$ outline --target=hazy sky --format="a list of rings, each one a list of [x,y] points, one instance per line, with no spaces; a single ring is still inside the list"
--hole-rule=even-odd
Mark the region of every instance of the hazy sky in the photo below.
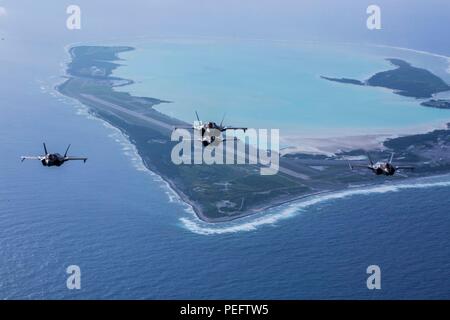
[[[67,43],[79,41],[134,37],[139,36],[187,36],[257,38],[331,41],[344,42],[364,42],[395,45],[438,52],[450,56],[450,43],[448,39],[450,27],[450,0],[269,0],[129,0],[125,1],[87,0],[56,1],[52,0],[0,0],[0,26],[0,34],[20,38],[24,41],[35,41],[45,43],[55,38],[62,40],[67,39]],[[82,12],[82,31],[69,31],[65,28],[66,8],[70,4],[80,5]],[[382,30],[369,31],[366,27],[366,7],[371,4],[380,5],[382,12]]]

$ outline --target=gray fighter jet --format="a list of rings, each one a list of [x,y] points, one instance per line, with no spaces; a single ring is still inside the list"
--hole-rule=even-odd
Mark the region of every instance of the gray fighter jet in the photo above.
[[[225,114],[222,119],[219,125],[214,122],[209,122],[203,123],[199,118],[197,111],[195,111],[196,116],[197,120],[192,127],[176,127],[175,129],[181,128],[198,130],[200,132],[202,145],[206,147],[211,144],[217,144],[229,140],[235,140],[237,139],[225,139],[221,138],[221,133],[227,130],[243,130],[245,133],[248,128],[244,127],[240,127],[224,126],[223,123],[225,116]]]
[[[411,166],[394,166],[392,163],[394,155],[394,153],[390,153],[392,154],[387,162],[378,162],[374,163],[368,154],[369,165],[354,165],[349,162],[349,166],[351,170],[352,170],[357,167],[362,168],[366,168],[372,171],[374,174],[379,175],[393,176],[398,170],[414,170],[415,168]]]
[[[57,166],[57,167],[61,166],[64,162],[72,160],[81,160],[85,163],[87,159],[88,158],[82,157],[73,157],[67,156],[68,151],[71,145],[68,146],[64,154],[65,155],[62,155],[58,153],[51,153],[53,154],[48,153],[45,142],[43,143],[45,154],[46,155],[38,156],[22,156],[21,158],[22,162],[25,160],[37,160],[41,161],[42,165],[50,167],[51,166]]]

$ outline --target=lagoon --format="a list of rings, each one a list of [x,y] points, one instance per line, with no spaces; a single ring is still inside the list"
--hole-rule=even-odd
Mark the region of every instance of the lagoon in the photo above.
[[[216,40],[212,39],[190,40],[145,40],[132,44],[137,50],[122,53],[123,65],[115,71],[116,76],[136,80],[133,85],[116,89],[129,92],[134,95],[146,96],[171,101],[171,103],[157,106],[158,111],[191,123],[195,118],[194,110],[198,110],[201,119],[219,121],[226,112],[226,124],[262,128],[280,128],[282,138],[292,144],[298,143],[298,137],[328,137],[375,134],[400,134],[423,131],[439,126],[450,120],[450,114],[445,110],[431,109],[420,106],[421,100],[394,95],[390,90],[333,83],[320,78],[321,75],[365,79],[378,72],[394,68],[384,59],[392,57],[405,59],[415,66],[428,69],[449,82],[448,61],[442,57],[396,48],[346,44],[332,44],[255,41]]]

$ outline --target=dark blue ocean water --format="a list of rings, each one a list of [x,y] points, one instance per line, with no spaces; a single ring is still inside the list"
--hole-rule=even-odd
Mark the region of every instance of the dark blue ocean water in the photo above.
[[[272,298],[361,298],[366,299],[449,298],[450,243],[449,186],[405,190],[400,192],[356,196],[322,202],[306,209],[295,216],[272,225],[262,226],[253,231],[206,235],[196,234],[183,227],[179,219],[188,215],[178,203],[169,203],[159,183],[130,165],[124,156],[102,167],[94,163],[99,160],[95,155],[86,166],[73,164],[59,170],[47,169],[33,163],[17,166],[2,175],[2,187],[0,195],[0,245],[0,294],[2,298]],[[72,264],[79,265],[82,271],[82,290],[72,292],[66,288],[65,268]],[[382,271],[382,290],[370,292],[366,287],[366,267],[372,264],[379,265]],[[104,139],[107,149],[115,147]],[[22,179],[21,183],[9,179]]]

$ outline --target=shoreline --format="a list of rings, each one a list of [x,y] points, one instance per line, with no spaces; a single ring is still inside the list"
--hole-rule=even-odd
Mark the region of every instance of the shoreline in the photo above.
[[[69,68],[66,68],[66,75],[67,79],[61,84],[55,85],[54,89],[60,94],[66,97],[74,98],[83,105],[87,107],[89,114],[96,118],[103,120],[113,127],[119,130],[126,140],[133,145],[146,170],[158,176],[181,201],[191,208],[199,220],[209,223],[218,223],[229,222],[263,212],[266,210],[319,195],[351,190],[352,186],[339,183],[334,186],[325,188],[313,185],[309,192],[304,191],[299,194],[290,194],[280,195],[274,198],[269,198],[262,201],[251,204],[239,212],[232,211],[230,215],[225,214],[218,208],[222,215],[212,217],[205,212],[204,207],[205,203],[199,203],[186,193],[186,185],[179,186],[178,178],[174,179],[167,174],[160,171],[154,163],[148,163],[147,160],[151,160],[148,155],[142,154],[143,150],[141,145],[131,136],[128,129],[113,123],[110,118],[104,116],[104,114],[98,114],[104,112],[105,106],[124,109],[124,104],[120,107],[86,94],[70,94],[65,87],[71,81],[88,81],[88,83],[97,84],[98,81],[103,81],[107,80],[112,90],[115,86],[115,81],[121,81],[126,85],[133,82],[130,80],[110,76],[112,72],[108,73],[104,80],[96,80],[96,77],[89,76],[77,79],[77,75],[70,72]],[[106,62],[115,60],[124,61],[117,56],[123,50],[133,50],[133,47],[119,46],[117,47],[98,47],[104,50],[112,50],[115,56]],[[76,47],[71,46],[67,51],[73,60],[67,64],[70,65],[77,58],[73,51]],[[158,99],[143,97],[137,99],[144,99],[151,100],[153,105],[166,102]],[[379,180],[374,183],[363,183],[364,187],[379,185],[383,185]],[[173,121],[178,120],[161,114],[167,120]],[[361,182],[356,176],[353,180],[361,186]],[[113,69],[119,64],[111,63]],[[135,111],[126,111],[134,116]],[[126,97],[134,98],[127,93]],[[145,118],[143,115],[138,117]]]
[[[349,197],[374,193],[397,192],[406,189],[415,189],[439,187],[450,187],[450,174],[446,174],[442,174],[416,178],[388,183],[381,184],[377,183],[350,187],[345,189],[324,191],[313,194],[307,195],[265,208],[256,213],[250,213],[235,219],[215,223],[202,220],[194,213],[191,219],[182,217],[180,219],[184,227],[190,231],[202,235],[230,233],[248,231],[252,231],[259,227],[273,224],[294,216],[290,213],[286,216],[285,210],[290,210],[290,206],[298,206],[305,208],[316,205],[318,203],[325,202],[331,200],[337,200]],[[247,229],[235,230],[241,226],[245,226],[251,224],[251,229]],[[281,212],[264,212],[267,210],[281,208]],[[446,179],[442,181],[427,181],[433,179]],[[208,225],[202,226],[197,223],[208,223]],[[297,215],[300,208],[293,208],[298,212],[293,215]],[[238,223],[230,226],[225,223]],[[376,188],[384,188],[388,188],[385,190],[379,190]],[[250,219],[238,221],[237,220],[246,218]],[[196,230],[192,229],[194,222]],[[227,231],[229,228],[234,230]]]
[[[397,131],[395,130],[385,129],[385,132],[381,132],[370,134],[364,134],[334,135],[328,134],[318,137],[313,137],[305,135],[287,135],[279,139],[284,142],[287,146],[280,149],[280,155],[294,155],[298,153],[305,154],[331,156],[343,151],[348,151],[358,149],[363,149],[368,151],[376,149],[385,149],[384,144],[387,140],[419,134],[425,134],[430,133],[436,130],[442,130],[447,128],[448,123],[450,123],[450,116],[445,120],[438,121],[431,123],[410,127],[406,127]],[[296,140],[302,142],[298,145],[295,145],[289,141]]]

